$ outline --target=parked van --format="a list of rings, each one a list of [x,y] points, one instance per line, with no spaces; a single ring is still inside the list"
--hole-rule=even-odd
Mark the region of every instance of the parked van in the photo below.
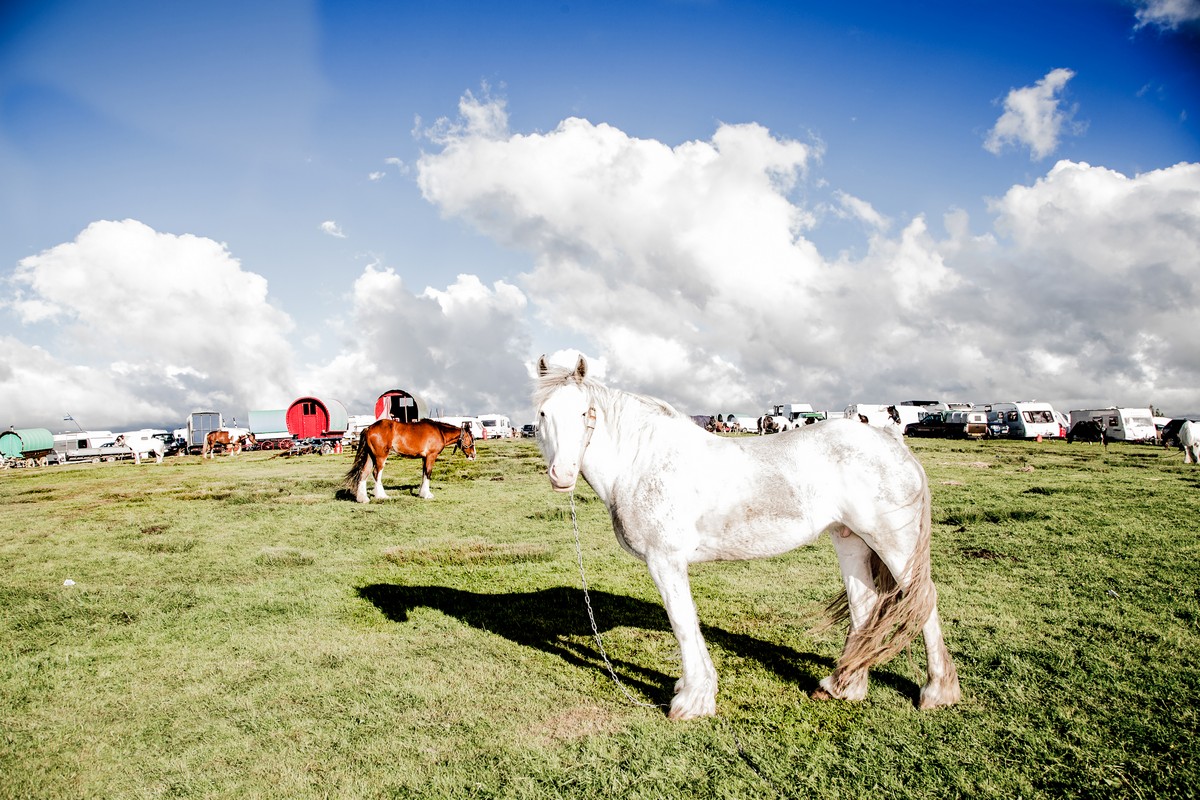
[[[1154,442],[1157,438],[1157,433],[1152,412],[1149,408],[1129,408],[1109,407],[1111,408],[1075,410],[1070,411],[1070,422],[1071,426],[1080,421],[1093,420],[1099,423],[1109,441],[1146,442]]]
[[[1007,436],[1013,438],[1035,439],[1039,436],[1045,438],[1061,438],[1064,434],[1051,404],[1037,401],[1017,401],[1019,402],[993,403],[987,407],[988,423],[1004,423],[1008,427]]]

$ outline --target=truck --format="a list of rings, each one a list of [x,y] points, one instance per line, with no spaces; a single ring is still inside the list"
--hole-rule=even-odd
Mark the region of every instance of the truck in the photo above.
[[[1109,441],[1144,442],[1155,442],[1157,438],[1157,431],[1151,409],[1145,407],[1139,408],[1109,407],[1107,408],[1071,410],[1069,414],[1069,427],[1073,428],[1077,422],[1089,420],[1097,421]]]

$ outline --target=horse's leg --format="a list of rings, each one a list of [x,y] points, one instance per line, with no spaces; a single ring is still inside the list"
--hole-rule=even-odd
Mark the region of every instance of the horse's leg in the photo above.
[[[935,606],[922,630],[927,656],[928,680],[920,691],[919,708],[928,709],[957,703],[961,697],[961,691],[955,666],[943,638],[938,612]]]
[[[384,451],[383,455],[372,454],[372,459],[374,466],[374,495],[376,499],[381,500],[390,499],[384,488],[383,479],[383,471],[388,455],[387,451]],[[364,493],[365,491],[365,474],[363,479]]]
[[[433,499],[434,496],[430,490],[430,482],[433,466],[437,456],[436,454],[431,454],[424,457],[422,483],[418,493],[421,498],[428,499]]]
[[[961,690],[956,669],[944,640],[937,608],[937,591],[929,574],[928,551],[909,552],[884,550],[877,553],[906,595],[924,596],[928,605],[928,612],[921,629],[926,651],[928,678],[920,692],[919,707],[925,709],[954,704],[961,698]]]
[[[849,618],[849,631],[842,655],[833,673],[820,681],[820,688],[813,695],[814,699],[825,699],[834,698],[852,701],[861,701],[866,697],[868,686],[868,665],[848,666],[846,662],[846,654],[852,651],[855,635],[865,624],[878,599],[870,563],[872,552],[863,539],[846,527],[838,525],[830,533],[839,562],[847,595]]]
[[[665,556],[647,557],[647,564],[652,578],[658,588],[673,631],[680,647],[682,674],[676,685],[668,716],[675,721],[714,715],[716,711],[717,676],[701,632],[697,612],[691,592],[686,561],[682,557]]]

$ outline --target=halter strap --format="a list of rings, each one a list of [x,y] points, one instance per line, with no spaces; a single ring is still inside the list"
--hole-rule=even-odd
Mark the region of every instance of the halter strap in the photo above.
[[[596,427],[597,417],[595,406],[590,406],[586,415],[587,419],[584,436],[580,449],[578,462],[580,471],[582,471],[582,462],[584,453],[589,445]]]

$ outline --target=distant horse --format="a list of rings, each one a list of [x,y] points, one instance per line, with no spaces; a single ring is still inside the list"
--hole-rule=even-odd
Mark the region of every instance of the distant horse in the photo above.
[[[451,443],[471,461],[477,456],[469,422],[461,427],[428,419],[407,423],[389,419],[381,419],[362,430],[355,459],[345,478],[345,488],[355,490],[357,503],[369,503],[366,487],[369,472],[374,474],[374,494],[377,500],[388,499],[382,481],[383,467],[390,453],[395,452],[403,456],[424,459],[423,478],[418,495],[426,500],[434,498],[428,486],[437,456]]]
[[[549,368],[541,358],[533,401],[538,411],[538,442],[547,463],[550,484],[558,492],[572,492],[581,474],[609,508],[616,537],[624,549],[645,562],[661,596],[681,653],[682,671],[668,715],[675,720],[716,714],[717,677],[702,635],[688,577],[689,563],[773,556],[815,541],[825,531],[834,542],[846,591],[827,608],[830,624],[849,618],[849,637],[832,674],[822,679],[815,699],[863,700],[867,692],[869,666],[893,656],[923,633],[929,677],[920,694],[921,709],[953,704],[961,698],[957,673],[943,639],[930,567],[931,503],[927,478],[919,462],[898,437],[871,426],[836,420],[769,437],[721,438],[700,434],[690,420],[662,401],[611,389],[587,377],[582,356],[574,369]]]
[[[242,450],[246,446],[256,446],[257,442],[253,433],[238,435],[223,429],[210,431],[206,436],[202,451],[202,458],[215,458],[214,450],[217,445],[221,446],[227,450],[231,457]]]
[[[1183,423],[1179,430],[1178,437],[1184,452],[1184,464],[1200,464],[1200,422],[1189,420]]]

